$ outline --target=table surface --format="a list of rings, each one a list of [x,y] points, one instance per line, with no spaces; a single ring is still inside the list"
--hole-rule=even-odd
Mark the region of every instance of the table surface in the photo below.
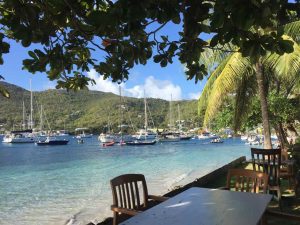
[[[237,192],[224,190],[200,188],[193,187],[177,195],[158,205],[135,216],[121,223],[121,225],[203,225],[256,225],[259,221],[272,197],[270,194],[257,194],[242,192]]]

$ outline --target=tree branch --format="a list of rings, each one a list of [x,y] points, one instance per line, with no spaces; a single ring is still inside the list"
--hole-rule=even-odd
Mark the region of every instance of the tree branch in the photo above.
[[[148,37],[153,34],[154,34],[165,26],[169,21],[168,21],[164,23],[163,24],[153,31],[152,30],[149,34],[148,32],[147,35]]]

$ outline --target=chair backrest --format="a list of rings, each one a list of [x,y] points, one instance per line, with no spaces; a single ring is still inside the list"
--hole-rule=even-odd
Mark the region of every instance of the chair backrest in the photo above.
[[[113,203],[115,206],[130,209],[140,210],[143,207],[147,207],[148,199],[148,192],[146,182],[144,175],[140,174],[126,174],[116,177],[110,181],[112,191],[113,199]],[[142,200],[141,195],[143,195],[143,199]]]
[[[269,185],[273,186],[281,184],[280,183],[279,175],[281,163],[281,149],[263,149],[251,148],[252,161],[253,169],[254,171],[258,171],[263,172],[269,175]]]
[[[230,190],[232,188],[236,191],[246,192],[259,193],[267,193],[268,183],[268,175],[264,173],[251,170],[241,169],[228,169],[226,188]]]

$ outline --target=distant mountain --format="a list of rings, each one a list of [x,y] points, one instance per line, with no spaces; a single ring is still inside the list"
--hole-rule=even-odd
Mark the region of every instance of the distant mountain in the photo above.
[[[88,127],[94,132],[101,132],[105,130],[108,123],[110,123],[113,129],[117,132],[120,119],[123,114],[123,120],[122,124],[127,124],[136,128],[142,128],[144,121],[144,103],[143,99],[124,97],[122,99],[122,114],[120,114],[120,97],[114,94],[97,91],[77,91],[79,92],[60,90],[47,90],[33,93],[34,116],[35,126],[39,128],[40,118],[40,108],[42,104],[44,113],[43,117],[45,130],[50,128],[53,130],[62,129],[67,129],[72,132],[77,127]],[[11,98],[7,99],[0,95],[0,122],[6,130],[19,129],[22,122],[23,100],[25,104],[27,117],[28,118],[30,111],[30,92],[18,86],[4,82],[0,82],[11,94]],[[153,120],[155,127],[162,128],[166,128],[169,122],[169,102],[164,100],[151,98],[146,100],[150,109],[149,118]],[[195,125],[198,121],[197,110],[197,100],[191,101],[179,101],[173,102],[173,116],[176,121],[178,117],[178,112],[177,105],[180,104],[180,118],[187,121],[186,126],[190,127]],[[150,126],[153,123],[149,122]]]

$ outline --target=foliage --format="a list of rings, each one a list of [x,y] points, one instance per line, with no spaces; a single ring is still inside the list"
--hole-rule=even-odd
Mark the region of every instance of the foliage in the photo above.
[[[204,122],[204,126],[215,117],[222,106],[224,100],[230,95],[235,95],[235,101],[233,127],[235,130],[240,129],[248,114],[250,110],[254,113],[251,116],[249,124],[245,124],[250,127],[262,120],[257,118],[257,113],[261,113],[261,108],[255,108],[260,106],[258,99],[253,100],[257,92],[256,72],[249,57],[242,57],[241,53],[231,52],[226,54],[219,52],[213,52],[210,58],[218,58],[220,62],[211,74],[201,95],[199,101],[199,111],[205,111]],[[277,101],[274,97],[268,100],[276,105],[271,111],[278,107],[283,111],[281,116],[274,114],[271,120],[275,122],[275,116],[279,120],[283,120],[284,110],[289,110],[287,97],[299,86],[300,76],[299,78],[300,62],[300,47],[290,36],[282,35],[283,39],[288,40],[292,42],[294,51],[291,53],[280,54],[269,52],[262,58],[261,57],[265,79],[264,86],[266,93],[269,89],[276,91],[277,98],[282,98]],[[208,59],[206,62],[210,68],[214,63]],[[293,22],[293,27],[297,27],[300,23],[298,22]],[[285,101],[288,104],[280,107],[279,103],[283,104]],[[288,33],[294,36],[290,28]],[[284,27],[291,27],[288,22]],[[292,112],[285,112],[292,116]],[[232,46],[227,46],[232,50]],[[297,28],[294,32],[298,32]]]
[[[300,119],[299,109],[300,107],[300,97],[288,98],[281,93],[276,93],[272,90],[268,95],[269,113],[270,123],[274,126],[280,123],[285,124],[292,123],[296,120]],[[214,118],[210,123],[211,128],[216,131],[220,130],[227,127],[234,128],[235,126],[234,117],[235,107],[237,106],[235,102],[235,96],[231,96],[224,101],[218,112]],[[259,98],[256,96],[251,99],[249,107],[242,121],[241,126],[239,130],[243,132],[247,130],[252,130],[256,128],[260,124],[262,124],[261,111],[259,102]]]
[[[300,105],[300,98],[296,98],[292,99],[290,98],[286,98],[284,95],[276,93],[274,91],[270,92],[268,97],[269,107],[271,113],[270,115],[270,119],[273,124],[275,124],[279,122],[284,123],[293,123],[296,118],[299,117],[298,111],[297,111]]]
[[[233,118],[234,112],[234,103],[233,105],[234,99],[232,98],[228,98],[222,106],[220,110],[214,118],[210,124],[211,124],[211,129],[214,131],[218,132],[225,128],[232,128],[234,123],[233,124],[234,116]]]
[[[34,101],[34,113],[35,127],[39,128],[40,124],[40,105],[43,105],[44,128],[53,130],[65,128],[72,132],[77,127],[88,127],[95,132],[102,132],[107,130],[108,123],[113,131],[119,132],[120,116],[119,112],[120,100],[119,96],[110,93],[106,93],[95,91],[88,91],[84,90],[79,92],[56,90],[46,90],[48,91],[36,92],[33,93]],[[30,92],[14,85],[2,82],[0,82],[11,94],[11,99],[6,99],[0,96],[0,124],[5,124],[7,130],[16,129],[21,128],[22,114],[22,101],[24,100],[28,119],[30,104]],[[123,124],[133,125],[136,130],[144,127],[144,104],[143,99],[125,97],[122,103],[125,107],[123,114],[124,115]],[[169,120],[169,102],[159,99],[153,99],[151,98],[147,100],[151,114],[148,119],[153,118],[155,127],[162,128],[167,128]],[[173,103],[175,105],[179,104],[181,112],[181,119],[187,121],[185,125],[189,128],[195,126],[197,119],[197,101],[178,101]],[[173,110],[174,119],[177,119],[177,110]]]
[[[189,1],[181,0],[147,0],[143,1],[125,0],[112,1],[108,0],[77,0],[73,1],[67,0],[32,1],[28,0],[2,0],[0,4],[0,64],[4,63],[2,55],[9,52],[9,39],[16,40],[26,47],[36,42],[42,47],[28,52],[29,58],[23,61],[24,68],[30,72],[46,72],[50,80],[58,80],[57,88],[78,89],[85,88],[91,80],[85,74],[92,67],[106,78],[111,77],[113,81],[121,82],[128,80],[129,70],[137,64],[145,64],[150,59],[164,67],[173,62],[174,57],[178,57],[181,63],[186,64],[188,79],[201,80],[207,73],[205,66],[198,60],[201,52],[208,48],[218,49],[227,43],[232,43],[243,56],[249,56],[251,60],[270,52],[275,52],[281,55],[285,52],[291,52],[293,48],[291,41],[282,38],[283,31],[277,22],[289,20],[292,15],[295,20],[299,17],[299,3],[282,0],[275,1],[267,0],[249,0],[245,1],[235,0],[193,0]],[[163,28],[168,24],[174,24],[179,32],[178,38],[170,37]],[[209,43],[201,38],[204,33],[211,34],[212,38]]]

